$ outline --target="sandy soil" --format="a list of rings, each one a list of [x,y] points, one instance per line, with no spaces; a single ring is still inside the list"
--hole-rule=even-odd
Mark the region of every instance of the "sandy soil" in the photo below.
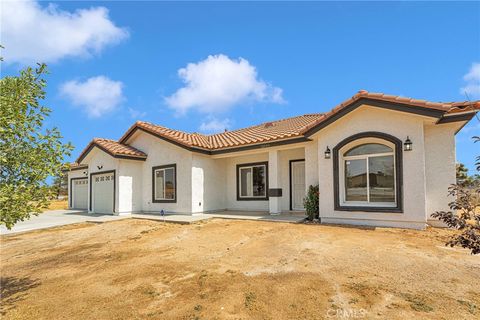
[[[332,226],[304,225],[250,221],[213,220],[192,225],[180,225],[131,219],[101,224],[84,224],[3,237],[1,247],[2,300],[1,311],[4,319],[337,319],[345,318],[382,319],[478,319],[480,315],[480,257],[471,255],[465,250],[445,247],[443,243],[450,231],[435,229],[417,231],[394,229],[364,229]]]

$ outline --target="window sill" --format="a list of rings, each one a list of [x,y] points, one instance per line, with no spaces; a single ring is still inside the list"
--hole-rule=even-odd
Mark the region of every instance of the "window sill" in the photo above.
[[[156,203],[175,203],[177,202],[176,199],[172,199],[174,200],[154,200],[151,202]]]
[[[335,206],[334,209],[336,211],[354,211],[365,212],[386,213],[403,213],[403,209],[397,206],[395,207],[388,207],[382,206],[384,207],[366,206],[350,206],[343,205],[339,206]]]
[[[237,201],[268,201],[269,199],[268,197],[256,198],[251,198],[237,197]]]

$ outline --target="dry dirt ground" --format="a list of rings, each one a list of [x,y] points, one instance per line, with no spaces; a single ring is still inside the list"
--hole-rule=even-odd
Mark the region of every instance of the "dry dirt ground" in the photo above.
[[[470,255],[468,251],[444,246],[445,238],[451,231],[435,229],[420,231],[393,229],[372,229],[249,221],[215,220],[189,225],[165,224],[161,222],[129,219],[101,224],[83,224],[4,237],[1,243],[2,319],[342,319],[480,319],[480,257]]]

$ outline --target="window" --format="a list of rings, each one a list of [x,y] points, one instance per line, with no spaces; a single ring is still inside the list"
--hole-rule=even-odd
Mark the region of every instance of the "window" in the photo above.
[[[337,144],[333,149],[334,191],[334,209],[340,211],[379,212],[403,213],[403,202],[402,141],[394,136],[379,132],[362,132],[349,137]]]
[[[268,162],[263,162],[261,163],[257,163],[237,165],[237,200],[264,200],[268,199],[267,193],[268,189]]]
[[[344,172],[344,203],[351,203],[369,205],[381,204],[394,206],[396,201],[395,196],[395,169],[394,152],[393,148],[383,144],[375,143],[367,143],[353,147],[343,154]]]
[[[160,166],[152,168],[153,174],[152,182],[153,186],[152,195],[152,202],[176,202],[176,164],[171,164],[173,165]]]

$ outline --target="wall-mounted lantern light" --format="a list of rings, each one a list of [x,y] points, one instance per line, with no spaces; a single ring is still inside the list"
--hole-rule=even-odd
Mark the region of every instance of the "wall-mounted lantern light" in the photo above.
[[[324,154],[325,155],[325,159],[330,159],[331,157],[331,151],[328,146],[327,147]]]
[[[413,144],[411,140],[410,140],[408,136],[407,137],[407,138],[404,143],[404,150],[406,151],[410,151],[412,150],[412,146]]]

